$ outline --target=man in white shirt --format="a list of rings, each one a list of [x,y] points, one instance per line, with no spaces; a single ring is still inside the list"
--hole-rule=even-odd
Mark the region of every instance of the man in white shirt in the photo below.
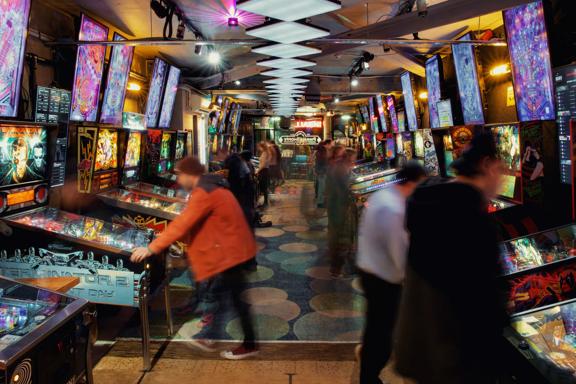
[[[359,226],[359,234],[357,263],[367,304],[366,309],[366,320],[361,355],[360,384],[382,384],[379,378],[380,373],[390,358],[392,347],[392,338],[401,292],[401,285],[404,278],[408,244],[408,234],[405,228],[405,213],[406,201],[418,185],[426,176],[424,168],[417,162],[410,161],[399,172],[400,183],[391,186],[376,192],[369,198]]]

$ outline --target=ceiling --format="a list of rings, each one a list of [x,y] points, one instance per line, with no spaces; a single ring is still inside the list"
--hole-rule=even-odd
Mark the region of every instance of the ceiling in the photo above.
[[[428,18],[419,18],[415,15],[405,15],[395,18],[391,17],[397,12],[399,0],[342,0],[342,9],[331,13],[312,17],[312,24],[329,29],[332,37],[343,39],[351,37],[365,39],[369,44],[360,46],[313,43],[323,49],[324,53],[313,59],[318,63],[313,69],[315,75],[339,77],[347,77],[353,62],[366,50],[376,56],[362,76],[396,76],[406,69],[419,73],[423,56],[446,46],[427,43],[416,45],[395,45],[386,53],[381,44],[371,40],[375,38],[381,39],[384,32],[377,29],[405,17],[411,24],[402,23],[400,27],[387,32],[387,38],[398,37],[412,39],[412,27],[419,32],[419,39],[452,39],[469,30],[494,29],[502,24],[501,12],[480,13],[487,9],[496,10],[507,4],[529,2],[521,0],[428,0],[429,12]],[[199,88],[210,89],[219,88],[222,82],[221,71],[225,72],[224,82],[225,88],[234,88],[234,80],[241,80],[256,87],[262,77],[257,75],[261,68],[254,65],[255,61],[264,57],[250,52],[250,47],[221,44],[215,46],[224,59],[223,68],[219,69],[207,64],[206,57],[194,54],[194,44],[172,45],[137,46],[136,53],[146,57],[160,55],[177,65],[186,69],[186,81]],[[40,0],[64,12],[76,15],[85,12],[115,27],[129,38],[162,37],[163,22],[150,9],[150,0]],[[235,0],[174,0],[189,22],[208,40],[252,39],[244,33],[245,28],[261,24],[263,17],[245,13],[238,13],[240,27],[228,27],[227,18],[234,4]],[[465,7],[468,3],[470,8],[476,7],[480,17],[471,11],[466,13],[475,17],[460,21],[456,15],[448,14],[450,7]],[[433,25],[435,20],[446,20],[451,22],[424,30],[426,25]],[[186,39],[194,39],[192,32],[187,32]],[[443,10],[443,15],[434,13],[434,9]]]

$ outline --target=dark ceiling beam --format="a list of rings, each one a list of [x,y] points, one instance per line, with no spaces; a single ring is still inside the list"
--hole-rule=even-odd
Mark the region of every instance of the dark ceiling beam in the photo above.
[[[345,77],[312,77],[306,92],[307,95],[333,95],[372,94],[386,93],[396,91],[401,89],[401,85],[399,76],[388,76],[384,77],[360,77],[358,86],[351,87],[349,78]]]
[[[420,17],[417,12],[413,12],[390,18],[386,20],[340,34],[330,37],[332,38],[353,39],[388,39],[403,36],[422,31],[458,22],[464,20],[477,17],[505,9],[532,2],[535,0],[447,0],[447,1],[428,7],[428,13],[426,17]],[[357,45],[343,44],[341,45],[331,45],[322,47],[324,51],[318,56],[323,56],[343,51],[357,47]]]
[[[248,63],[234,67],[221,73],[219,73],[203,78],[188,78],[187,80],[200,89],[208,89],[218,87],[222,84],[225,84],[257,75],[266,68],[256,65],[256,59]]]

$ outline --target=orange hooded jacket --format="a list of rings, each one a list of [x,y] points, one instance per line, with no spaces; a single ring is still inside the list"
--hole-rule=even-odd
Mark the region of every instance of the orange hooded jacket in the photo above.
[[[201,179],[199,184],[191,193],[186,207],[182,213],[168,225],[166,229],[149,245],[150,251],[157,255],[178,240],[185,239],[189,264],[195,276],[195,281],[203,281],[220,273],[254,258],[257,252],[257,246],[253,233],[249,227],[242,210],[235,197],[225,186],[225,181],[219,176],[205,175]]]

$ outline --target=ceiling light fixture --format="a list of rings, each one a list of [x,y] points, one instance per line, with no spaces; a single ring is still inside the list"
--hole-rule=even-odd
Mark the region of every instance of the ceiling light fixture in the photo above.
[[[314,73],[311,71],[309,71],[297,69],[273,69],[275,70],[271,70],[265,71],[260,73],[260,75],[272,77],[285,77],[289,78],[306,76],[310,76]]]
[[[240,86],[241,85],[241,81],[240,80],[236,80],[235,83],[236,86]]]
[[[328,36],[330,34],[328,30],[299,22],[287,21],[274,21],[272,22],[265,23],[259,26],[246,29],[246,34],[250,36],[285,44],[289,44]]]
[[[310,79],[304,78],[274,78],[276,79],[272,79],[264,80],[263,83],[272,85],[283,84],[291,85],[292,84],[300,84],[307,83],[311,80]]]
[[[292,58],[277,58],[275,59],[269,59],[258,61],[256,65],[261,66],[274,68],[281,69],[293,69],[311,67],[316,65],[316,62],[312,61]]]
[[[330,12],[340,9],[341,7],[340,1],[324,0],[292,0],[288,1],[284,0],[240,0],[237,4],[237,8],[256,14],[262,15],[285,21],[293,21],[307,18],[313,16]]]
[[[351,78],[350,83],[351,86],[354,87],[358,86],[359,82],[360,81],[356,78]]]
[[[221,61],[221,56],[219,52],[214,50],[212,50],[208,55],[208,62],[213,65],[219,65]]]
[[[252,52],[264,55],[277,57],[284,58],[291,58],[311,55],[320,54],[322,51],[318,49],[296,44],[271,44],[252,48]]]
[[[338,98],[337,96],[334,100],[334,104],[335,102],[336,104],[340,102],[339,96]]]

